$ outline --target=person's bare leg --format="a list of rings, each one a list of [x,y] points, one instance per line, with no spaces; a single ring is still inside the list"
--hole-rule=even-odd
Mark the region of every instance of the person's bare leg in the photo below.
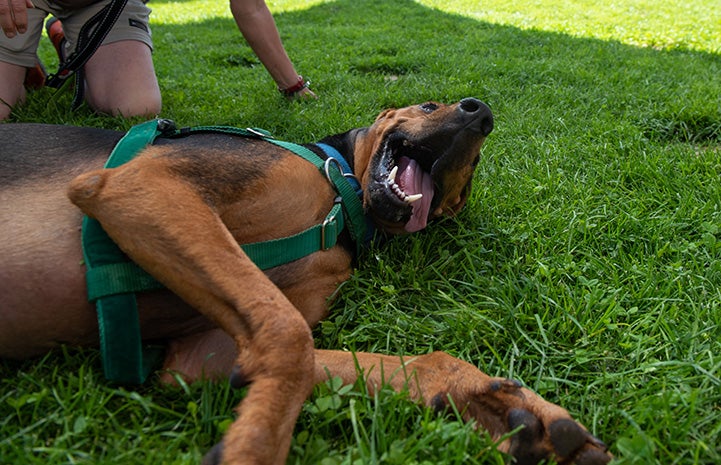
[[[146,44],[133,40],[125,40],[101,46],[85,65],[86,91],[85,97],[89,105],[96,111],[113,115],[154,117],[160,113],[162,104],[161,96],[152,60],[152,52]]]
[[[25,67],[1,61],[0,62],[0,121],[4,120],[8,118],[14,106],[20,103],[24,102],[26,94],[23,84],[26,71]]]

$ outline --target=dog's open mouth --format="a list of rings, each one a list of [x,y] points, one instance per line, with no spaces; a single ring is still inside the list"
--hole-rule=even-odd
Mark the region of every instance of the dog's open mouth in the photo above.
[[[389,189],[402,201],[411,206],[412,210],[411,216],[404,228],[407,232],[414,232],[425,228],[434,192],[433,181],[430,174],[424,171],[416,160],[401,155],[389,174],[387,181]]]
[[[373,195],[376,201],[381,200],[385,210],[382,214],[386,220],[404,223],[404,230],[409,233],[421,230],[426,227],[434,193],[434,182],[431,176],[430,171],[433,159],[433,153],[429,148],[414,144],[407,138],[401,134],[395,133],[387,138],[381,148],[381,155],[373,180]]]

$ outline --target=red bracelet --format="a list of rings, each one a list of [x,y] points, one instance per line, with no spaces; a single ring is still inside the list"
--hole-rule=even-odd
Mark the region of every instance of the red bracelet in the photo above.
[[[298,75],[298,82],[292,86],[287,88],[283,89],[279,87],[278,89],[284,96],[289,97],[293,96],[304,89],[309,87],[310,83],[309,81],[305,81],[302,76]]]

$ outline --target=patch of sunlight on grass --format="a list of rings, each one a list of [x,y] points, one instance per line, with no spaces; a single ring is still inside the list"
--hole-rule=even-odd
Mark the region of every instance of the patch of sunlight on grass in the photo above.
[[[207,0],[201,0],[156,2],[151,0],[150,6],[153,10],[152,22],[159,24],[187,24],[213,18],[231,18],[232,15],[227,1],[211,2]],[[326,2],[326,0],[275,0],[266,3],[273,14],[307,9]]]
[[[580,37],[589,37],[607,40],[616,40],[629,45],[667,49],[684,48],[721,54],[721,12],[715,0],[690,0],[683,3],[683,11],[678,11],[678,5],[654,0],[618,0],[610,2],[597,2],[593,0],[579,0],[572,2],[564,2],[556,0],[531,0],[523,2],[509,2],[498,0],[489,0],[482,2],[475,0],[416,0],[420,3],[443,11],[456,13],[496,24],[510,25],[521,28],[558,32]]]
[[[232,16],[227,2],[209,2],[206,0],[192,0],[188,1],[181,1],[155,2],[151,1],[149,5],[153,11],[151,18],[151,24],[181,24],[192,23],[213,18],[231,18]]]
[[[306,9],[325,3],[329,3],[329,0],[271,0],[265,1],[272,13],[280,12],[297,11]]]

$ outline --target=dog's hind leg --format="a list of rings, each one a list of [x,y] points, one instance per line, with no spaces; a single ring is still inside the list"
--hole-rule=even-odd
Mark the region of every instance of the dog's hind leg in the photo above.
[[[478,426],[487,430],[493,438],[499,440],[504,435],[518,428],[518,432],[500,444],[499,449],[515,457],[515,463],[528,465],[551,459],[562,465],[605,465],[612,458],[606,451],[606,446],[570,417],[566,410],[543,399],[517,382],[501,378],[492,378],[471,365],[442,352],[435,352],[427,355],[402,357],[374,354],[316,350],[315,383],[326,381],[329,376],[342,378],[346,384],[354,383],[361,374],[365,378],[369,391],[373,392],[382,385],[389,385],[398,391],[407,389],[411,397],[439,411],[447,411],[453,403],[466,421],[475,421]]]
[[[296,309],[243,252],[216,213],[192,184],[174,174],[162,157],[145,156],[115,169],[90,172],[75,179],[70,186],[69,196],[85,213],[99,220],[105,230],[132,259],[162,283],[232,336],[239,354],[236,364],[242,368],[242,377],[249,386],[247,395],[237,410],[238,417],[226,434],[222,454],[223,463],[264,464],[284,464],[293,428],[302,404],[312,389],[314,360],[312,336],[307,323]]]

